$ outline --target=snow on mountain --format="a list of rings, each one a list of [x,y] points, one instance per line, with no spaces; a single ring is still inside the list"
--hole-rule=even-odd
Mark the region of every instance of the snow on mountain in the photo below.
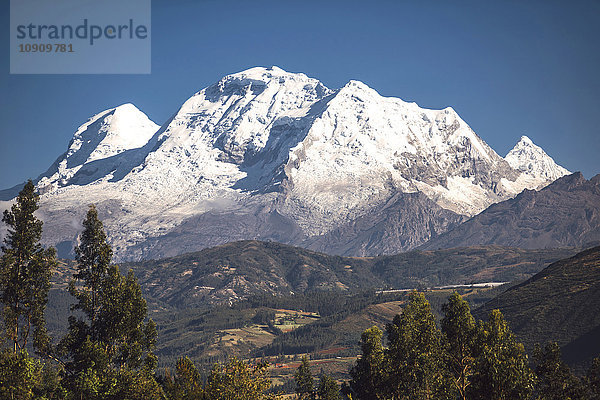
[[[506,155],[505,160],[514,168],[540,181],[540,184],[544,186],[550,181],[551,182],[561,177],[571,173],[566,169],[556,164],[552,158],[545,153],[543,149],[533,143],[530,138],[526,136],[522,136],[520,140],[510,152]]]
[[[460,214],[473,215],[495,202],[517,193],[506,191],[499,181],[502,176],[515,181],[518,174],[468,127],[453,109],[427,110],[395,98],[385,98],[361,82],[351,81],[341,89],[328,101],[323,110],[310,126],[305,139],[292,149],[285,169],[290,190],[287,215],[298,216],[300,225],[314,234],[322,234],[347,217],[354,217],[375,204],[383,201],[397,191],[410,193],[420,191],[445,208]]]
[[[112,163],[108,162],[101,163],[100,161],[109,159],[125,151],[141,147],[146,143],[159,127],[132,104],[123,104],[123,105],[103,111],[95,115],[77,129],[70,143],[67,151],[57,159],[50,169],[39,178],[37,185],[42,192],[48,192],[72,184],[80,185],[93,182],[92,177],[101,178],[112,172],[115,167]]]
[[[133,189],[154,197],[167,198],[176,203],[196,201],[200,198],[214,198],[214,191],[228,188],[230,192],[238,192],[243,189],[257,189],[263,184],[270,182],[276,173],[273,169],[279,167],[287,159],[287,149],[302,139],[302,133],[313,105],[332,92],[318,81],[301,74],[290,74],[276,67],[268,68],[255,68],[225,77],[215,84],[197,93],[185,102],[173,118],[164,125],[151,141],[157,143],[150,147],[142,165],[138,166],[124,179]],[[251,168],[260,163],[258,168]]]
[[[416,245],[467,216],[472,216],[496,202],[511,198],[526,188],[535,188],[551,182],[559,168],[537,147],[521,145],[522,151],[502,158],[471,130],[452,108],[429,110],[396,98],[383,97],[363,83],[354,80],[337,90],[330,90],[319,81],[299,73],[289,73],[277,67],[257,67],[225,77],[192,96],[160,129],[135,107],[126,105],[99,113],[78,129],[66,152],[37,183],[43,193],[41,213],[46,217],[47,240],[72,242],[87,204],[94,202],[98,206],[118,258],[139,258],[147,256],[163,239],[192,250],[238,238],[266,238],[286,242],[300,243],[311,237],[321,237],[341,226],[360,226],[370,230],[369,237],[377,237],[377,228],[364,225],[380,219],[374,213],[401,193],[421,193],[449,213],[437,212],[411,221],[411,229],[395,234],[399,242]],[[523,159],[526,154],[536,154],[535,173],[515,166],[513,159]],[[427,225],[417,241],[403,239],[403,235],[413,234],[426,219]],[[417,204],[413,202],[394,200],[394,204]],[[351,222],[369,214],[358,225]],[[432,221],[442,217],[448,221]]]

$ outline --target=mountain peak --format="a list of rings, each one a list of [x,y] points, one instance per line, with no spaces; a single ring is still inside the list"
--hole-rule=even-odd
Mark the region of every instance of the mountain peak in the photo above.
[[[240,80],[244,81],[248,80],[261,81],[267,83],[274,80],[278,80],[282,83],[287,80],[303,80],[310,79],[303,73],[298,73],[288,72],[276,66],[267,67],[257,66],[235,73],[224,76],[218,83],[223,83]]]
[[[532,140],[527,136],[523,135],[511,151],[506,155],[505,160],[514,168],[533,178],[546,182],[555,180],[563,176],[570,174],[568,170],[559,165],[540,147],[534,144]]]
[[[158,130],[159,126],[150,120],[147,116],[131,103],[127,103],[104,111],[91,118],[76,131],[67,153],[67,157],[76,157],[82,164],[115,155],[123,151],[140,147],[147,143],[151,136]]]
[[[378,92],[364,83],[360,81],[356,80],[349,80],[343,87],[336,91],[336,95],[340,98],[352,99],[352,102],[358,101],[360,102],[369,101],[374,102],[378,102],[384,99]],[[347,105],[343,106],[346,107]]]
[[[57,159],[50,169],[39,178],[38,187],[46,191],[53,188],[67,185],[73,183],[71,180],[84,165],[110,158],[126,151],[140,147],[147,143],[154,133],[158,130],[159,126],[152,121],[141,111],[130,102],[116,107],[105,110],[95,115],[77,129],[70,142],[67,151]],[[101,171],[97,169],[94,174],[100,176],[102,172],[107,173],[111,171]]]
[[[225,76],[214,84],[202,90],[188,100],[181,111],[203,107],[203,101],[207,100],[214,104],[226,102],[230,99],[240,99],[246,97],[245,103],[252,102],[257,96],[272,98],[279,93],[278,97],[283,98],[300,97],[304,95],[310,97],[322,97],[332,92],[321,83],[321,82],[302,73],[295,73],[287,72],[276,66],[270,67],[255,67]]]
[[[126,114],[141,115],[145,116],[146,115],[133,104],[131,103],[125,103],[108,110],[111,110],[115,113],[122,114]]]
[[[516,146],[530,146],[534,145],[532,141],[528,136],[524,135],[522,136],[521,136],[520,140],[517,144]]]
[[[113,243],[119,256],[136,257],[151,251],[152,243],[183,224],[193,224],[194,246],[222,243],[245,237],[270,237],[285,241],[324,236],[365,216],[373,210],[383,211],[397,194],[420,193],[439,208],[438,216],[423,217],[438,225],[431,227],[422,218],[412,227],[396,235],[395,247],[405,249],[447,229],[449,222],[479,213],[491,204],[514,196],[526,188],[538,188],[567,173],[528,139],[523,138],[507,158],[520,168],[516,170],[484,142],[452,108],[430,110],[394,97],[384,97],[361,81],[352,80],[336,91],[330,90],[317,79],[272,66],[252,68],[226,76],[191,96],[160,129],[132,104],[128,103],[103,111],[91,118],[77,130],[66,151],[38,181],[38,187],[44,195],[44,212],[64,215],[64,220],[52,219],[61,240],[71,240],[63,225],[72,215],[70,210],[91,202],[102,204],[113,212],[105,224],[109,230],[123,233]],[[411,213],[425,203],[402,202],[403,213]],[[417,231],[427,231],[416,240],[408,236]],[[241,224],[238,213],[248,216]],[[356,246],[357,254],[365,254]]]

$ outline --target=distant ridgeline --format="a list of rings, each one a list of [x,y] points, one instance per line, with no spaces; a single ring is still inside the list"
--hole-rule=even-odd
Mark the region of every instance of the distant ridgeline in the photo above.
[[[270,240],[343,256],[390,255],[424,246],[431,249],[493,244],[529,248],[585,247],[589,241],[600,240],[597,179],[585,181],[580,174],[572,175],[524,135],[504,158],[491,149],[451,107],[433,111],[397,98],[384,97],[361,82],[351,81],[339,89],[331,89],[302,73],[290,73],[276,67],[257,67],[227,76],[194,94],[160,127],[130,103],[99,112],[78,128],[65,151],[34,183],[41,194],[41,216],[45,222],[44,244],[56,246],[63,258],[69,256],[85,213],[80,204],[95,204],[107,229],[116,261],[132,261],[171,257],[230,242],[251,239]],[[0,191],[0,200],[12,200],[23,186]],[[566,180],[547,191],[542,189],[563,176]],[[505,203],[521,193],[519,201]]]

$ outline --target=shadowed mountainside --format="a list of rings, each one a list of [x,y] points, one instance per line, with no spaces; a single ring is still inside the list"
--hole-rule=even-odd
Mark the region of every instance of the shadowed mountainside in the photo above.
[[[476,216],[452,230],[431,240],[421,247],[421,249],[432,249],[487,245],[514,246],[524,248],[589,247],[600,242],[600,174],[587,181],[580,172],[559,179],[540,191],[526,190],[514,198],[491,206]]]
[[[493,309],[499,308],[510,323],[514,331],[530,351],[535,343],[544,343],[548,341],[555,341],[563,347],[565,360],[572,362],[584,363],[600,353],[600,245],[582,252],[572,257],[555,262],[525,282],[509,289],[477,310],[475,314],[481,318]]]

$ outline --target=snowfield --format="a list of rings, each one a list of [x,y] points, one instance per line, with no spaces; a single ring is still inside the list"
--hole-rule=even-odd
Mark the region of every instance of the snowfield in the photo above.
[[[42,196],[40,214],[45,222],[45,243],[70,247],[75,240],[79,225],[89,203],[97,204],[118,259],[138,259],[153,255],[151,250],[164,239],[172,240],[179,235],[195,235],[196,244],[187,242],[181,250],[197,249],[235,239],[241,234],[293,243],[329,232],[365,214],[397,194],[421,192],[438,205],[459,215],[473,216],[494,203],[513,197],[524,189],[539,189],[569,172],[555,163],[542,149],[525,136],[504,159],[487,145],[452,108],[429,110],[397,98],[383,97],[361,82],[351,81],[340,89],[331,90],[317,80],[300,73],[290,73],[276,67],[258,67],[227,76],[189,98],[168,122],[160,127],[134,106],[127,104],[96,114],[76,131],[66,151],[36,182]],[[0,200],[10,200],[16,193],[14,189],[0,192]],[[242,230],[233,226],[241,223]]]

